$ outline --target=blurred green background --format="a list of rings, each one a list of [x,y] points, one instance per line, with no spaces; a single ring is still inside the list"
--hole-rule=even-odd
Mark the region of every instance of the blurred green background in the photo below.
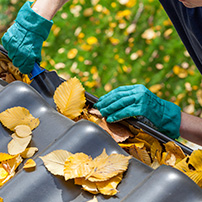
[[[117,87],[122,85],[143,84],[160,97],[169,101],[172,101],[179,105],[185,112],[199,116],[202,115],[201,107],[202,103],[201,76],[183,45],[173,26],[158,0],[112,0],[108,1],[104,0],[70,0],[56,15],[53,19],[54,23],[50,34],[47,40],[43,45],[42,56],[43,60],[41,65],[49,70],[56,70],[60,76],[66,79],[76,76],[82,83],[87,91],[99,97],[104,94]],[[0,0],[0,38],[13,22],[20,7],[24,4],[25,0]]]

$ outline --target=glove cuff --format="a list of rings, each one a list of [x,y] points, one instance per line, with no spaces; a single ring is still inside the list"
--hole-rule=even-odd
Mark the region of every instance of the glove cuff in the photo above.
[[[22,7],[18,13],[17,17],[15,21],[27,30],[28,30],[35,33],[36,34],[41,36],[44,40],[44,42],[47,38],[49,34],[51,28],[53,24],[53,22],[52,20],[50,21],[44,18],[36,13],[32,10],[31,6],[33,2],[26,2]]]
[[[162,132],[169,136],[169,137],[173,139],[177,139],[180,135],[179,130],[180,130],[181,118],[181,108],[175,104],[171,102],[164,100],[164,111],[162,119],[162,124],[160,128],[160,132]]]

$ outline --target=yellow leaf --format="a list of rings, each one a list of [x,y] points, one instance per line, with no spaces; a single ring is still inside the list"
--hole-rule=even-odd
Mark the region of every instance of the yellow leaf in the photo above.
[[[64,168],[65,162],[68,157],[72,155],[73,154],[65,150],[56,150],[52,152],[46,155],[47,156],[40,157],[44,163],[44,164],[48,171],[55,175],[65,176],[64,175]]]
[[[30,134],[29,136],[22,138],[19,137],[15,134],[16,133],[12,134],[13,139],[8,143],[8,153],[11,155],[15,155],[23,152],[26,148],[30,142],[32,137]]]
[[[22,107],[14,107],[9,109],[8,109],[0,113],[0,120],[4,126],[5,126],[9,129],[13,131],[14,131],[14,128],[19,125],[28,125],[30,128],[32,130],[38,126],[39,124],[39,120],[38,118],[34,118],[26,108]]]
[[[78,52],[78,50],[74,48],[70,50],[69,51],[67,54],[67,58],[71,59],[75,58]]]
[[[83,177],[81,178],[75,178],[74,180],[75,184],[81,185],[83,189],[93,194],[98,194],[99,192],[95,183],[96,182],[91,182],[88,180],[87,180]]]
[[[110,179],[110,178],[115,176],[123,172],[127,169],[129,163],[129,159],[131,159],[131,156],[125,156],[121,154],[112,154],[109,156],[108,157],[104,149],[103,152],[100,156],[96,157],[93,161],[94,163],[94,167],[91,173],[85,178],[89,180],[89,181],[96,182],[97,182]]]
[[[198,149],[200,150],[194,150],[190,156],[189,162],[188,163],[192,165],[197,171],[202,171],[202,150]]]
[[[156,93],[160,90],[162,89],[162,85],[160,84],[156,84],[152,86],[148,89],[152,92],[155,93]]]
[[[22,159],[20,155],[16,155],[15,158],[10,159],[5,161],[2,161],[2,165],[5,170],[10,174],[15,173],[16,168],[19,166],[22,161]]]
[[[179,170],[180,170],[180,171],[185,173],[185,172],[189,171],[188,163],[187,162],[189,159],[189,157],[187,157],[177,163],[176,164],[174,167],[175,168]]]
[[[117,175],[118,176],[113,177],[108,180],[101,182],[96,182],[96,185],[101,194],[106,195],[110,195],[110,196],[114,195],[118,192],[116,188],[121,181],[123,176],[123,174],[121,173]]]
[[[6,153],[0,153],[0,162],[4,161],[15,158],[17,155],[10,155]]]
[[[158,140],[157,140],[153,142],[150,149],[151,154],[151,158],[154,159],[156,156],[157,158],[157,159],[160,163],[161,159],[162,147]]]
[[[134,145],[137,147],[142,148],[144,147],[144,143],[119,143],[119,146],[122,148],[127,148],[127,149]]]
[[[97,38],[92,36],[92,37],[87,38],[87,43],[90,45],[96,44],[98,42]]]
[[[159,161],[156,156],[153,160],[152,164],[150,165],[153,169],[157,169],[160,165]]]
[[[19,125],[15,127],[14,130],[17,136],[22,138],[25,137],[26,137],[32,134],[32,132],[29,126],[25,125]]]
[[[177,163],[179,161],[180,161],[186,157],[186,156],[180,146],[178,146],[175,142],[171,141],[170,141],[165,144],[165,149],[168,153],[168,151],[173,154],[175,155]]]
[[[0,202],[3,202],[3,198],[0,197]],[[95,200],[95,202],[96,202],[96,201]]]
[[[1,164],[0,165],[0,182],[3,178],[4,180],[8,175],[9,173],[5,170]]]
[[[130,146],[129,152],[130,154],[141,161],[150,166],[151,164],[151,159],[148,153],[149,152],[147,152],[145,147],[143,148],[136,147],[135,145],[131,147]]]
[[[196,170],[194,171],[190,171],[186,172],[186,175],[190,178],[197,184],[202,188],[202,171],[200,170],[201,171]]]
[[[24,165],[23,167],[24,169],[35,168],[36,166],[36,162],[32,159],[28,159]]]
[[[85,177],[88,173],[89,174],[93,167],[93,162],[91,157],[83,153],[77,153],[68,157],[65,162],[64,170],[64,174],[65,180],[81,177]]]
[[[53,97],[56,104],[60,112],[66,116],[71,119],[73,119],[77,117],[81,114],[82,110],[85,105],[86,100],[85,97],[85,91],[82,85],[79,80],[75,77],[74,77],[65,82],[62,83],[56,90]]]
[[[26,148],[20,155],[24,158],[31,158],[38,150],[38,148],[36,147],[28,147],[30,148]]]

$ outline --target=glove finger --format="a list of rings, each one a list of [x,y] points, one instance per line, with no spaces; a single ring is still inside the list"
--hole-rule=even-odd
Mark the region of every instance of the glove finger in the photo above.
[[[127,118],[135,116],[142,115],[141,113],[141,109],[137,106],[137,108],[135,104],[133,105],[131,107],[131,105],[119,110],[115,112],[109,116],[107,118],[107,122],[111,123],[112,122],[116,122],[121,120]]]
[[[108,93],[104,95],[99,98],[99,101],[103,101],[101,100],[108,98],[109,96],[113,96],[112,95],[117,93],[118,92],[122,92],[132,90],[134,87],[134,85],[130,85],[126,86],[121,86],[115,89],[114,89]]]
[[[110,115],[111,114],[112,114],[117,111],[123,108],[127,108],[125,107],[135,104],[137,102],[135,96],[136,95],[128,95],[130,96],[125,96],[120,99],[119,99],[103,108],[100,109],[100,113],[105,117]]]

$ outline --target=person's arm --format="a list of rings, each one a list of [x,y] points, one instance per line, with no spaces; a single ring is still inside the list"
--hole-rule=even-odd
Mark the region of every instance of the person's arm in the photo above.
[[[188,113],[181,112],[181,117],[180,134],[182,138],[183,136],[183,138],[199,145],[202,145],[202,119],[198,117],[192,115],[186,114]]]
[[[48,20],[51,20],[60,8],[67,2],[69,1],[67,0],[37,0],[34,4],[32,8],[36,13],[45,18]]]

